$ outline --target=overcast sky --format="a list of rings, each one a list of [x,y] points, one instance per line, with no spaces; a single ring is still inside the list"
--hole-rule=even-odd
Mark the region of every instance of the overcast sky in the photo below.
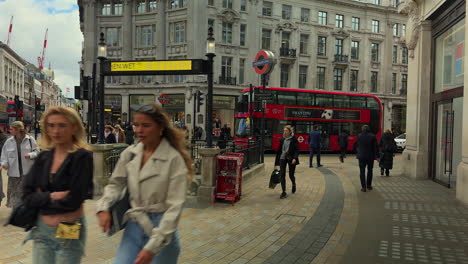
[[[13,29],[10,43],[10,47],[23,58],[34,65],[38,66],[37,57],[41,55],[44,39],[45,32],[48,27],[48,39],[44,65],[44,68],[48,68],[50,62],[55,74],[55,81],[60,87],[67,97],[73,97],[73,86],[79,85],[79,67],[78,63],[81,59],[81,49],[83,38],[79,26],[79,12],[76,0],[0,0],[0,41],[7,43],[8,30],[11,16],[14,16],[13,21]],[[70,92],[68,95],[66,88],[70,88]]]

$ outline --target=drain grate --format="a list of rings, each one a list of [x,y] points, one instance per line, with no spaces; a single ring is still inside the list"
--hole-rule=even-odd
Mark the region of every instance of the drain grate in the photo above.
[[[281,214],[274,220],[281,222],[288,222],[303,223],[303,222],[306,218],[306,216],[290,214]]]

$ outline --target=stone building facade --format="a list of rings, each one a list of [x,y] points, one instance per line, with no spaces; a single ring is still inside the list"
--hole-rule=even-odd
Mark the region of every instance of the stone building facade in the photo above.
[[[384,106],[384,128],[396,127],[404,132],[406,111],[407,53],[404,40],[406,16],[397,13],[396,1],[383,0],[363,1],[340,0],[334,1],[225,0],[221,1],[209,0],[79,0],[81,30],[84,36],[82,67],[85,76],[91,76],[93,64],[97,62],[97,47],[100,33],[104,32],[108,49],[108,60],[141,60],[194,59],[205,58],[206,39],[208,27],[213,27],[216,41],[216,54],[214,68],[214,115],[224,123],[233,123],[235,101],[240,91],[250,84],[260,85],[260,77],[253,71],[252,62],[256,53],[263,48],[272,50],[279,58],[278,63],[270,77],[269,86],[285,87],[375,94],[382,99]],[[131,120],[131,113],[139,104],[156,101],[161,94],[167,94],[171,100],[165,106],[175,122],[193,127],[193,94],[199,90],[206,94],[206,76],[135,76],[131,77],[110,77],[106,79],[106,114],[106,122],[125,122]],[[197,113],[197,125],[203,126],[205,117]]]
[[[14,100],[14,96],[17,95],[20,97],[20,100],[24,100],[25,96],[25,90],[24,86],[25,82],[25,67],[27,64],[27,62],[8,46],[0,41],[0,94],[4,96],[9,100]]]
[[[431,179],[445,186],[456,189],[456,197],[468,205],[468,138],[462,136],[468,134],[468,98],[463,95],[468,88],[463,85],[468,80],[464,70],[468,66],[464,56],[468,51],[467,43],[468,39],[466,32],[466,4],[464,0],[444,1],[437,0],[423,1],[405,0],[399,6],[400,12],[409,14],[408,25],[407,45],[409,49],[409,58],[408,103],[407,120],[413,120],[407,124],[406,149],[403,154],[404,166],[404,174],[417,179]]]

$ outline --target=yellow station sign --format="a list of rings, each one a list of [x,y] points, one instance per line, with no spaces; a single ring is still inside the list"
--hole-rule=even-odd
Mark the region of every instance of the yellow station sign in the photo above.
[[[111,62],[111,72],[120,72],[125,71],[123,72],[144,71],[192,71],[192,60],[174,60],[172,61],[148,61],[126,62]]]

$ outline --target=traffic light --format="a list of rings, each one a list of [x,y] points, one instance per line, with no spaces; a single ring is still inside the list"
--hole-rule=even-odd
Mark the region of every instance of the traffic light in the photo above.
[[[90,95],[89,90],[91,77],[87,76],[84,76],[83,79],[82,91],[83,95],[82,99],[84,100],[88,100],[90,99]]]
[[[41,111],[41,102],[40,98],[37,98],[36,96],[35,105],[35,110],[37,111]]]
[[[80,95],[81,87],[79,86],[74,86],[74,95],[75,99],[80,100],[81,100],[81,93]]]
[[[19,101],[20,103],[19,96],[17,95],[15,95],[14,99],[15,111],[18,111],[20,109],[19,106]]]
[[[205,98],[201,96],[205,95],[200,91],[197,91],[196,96],[197,108],[197,112],[200,112],[200,106],[204,104],[204,100]]]

